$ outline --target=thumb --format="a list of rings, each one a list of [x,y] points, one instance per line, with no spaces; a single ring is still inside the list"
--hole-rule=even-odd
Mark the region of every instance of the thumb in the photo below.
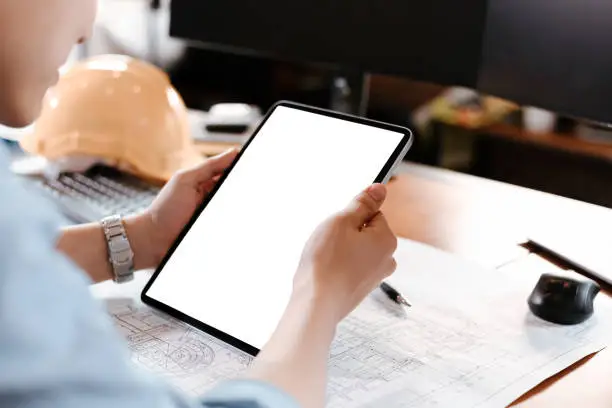
[[[369,223],[379,212],[381,207],[385,200],[386,196],[386,187],[381,184],[373,184],[353,199],[344,212],[353,220],[356,227],[361,227],[365,224]]]
[[[197,183],[205,182],[222,172],[228,167],[229,167],[236,157],[238,153],[238,149],[231,149],[221,154],[210,158],[209,158],[202,163],[188,171],[187,173],[192,180]]]

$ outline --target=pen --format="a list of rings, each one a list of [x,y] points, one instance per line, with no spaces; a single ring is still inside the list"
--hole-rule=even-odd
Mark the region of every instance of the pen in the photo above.
[[[411,307],[411,305],[400,292],[388,284],[384,282],[382,282],[379,287],[387,296],[390,299],[394,302],[400,305],[405,305],[403,306]]]
[[[582,265],[578,262],[563,254],[543,244],[539,241],[536,241],[530,238],[529,241],[530,246],[544,254],[547,259],[553,263],[559,265],[564,265],[571,268],[571,269],[580,274],[597,282],[605,291],[612,291],[612,277],[603,276],[592,270]]]

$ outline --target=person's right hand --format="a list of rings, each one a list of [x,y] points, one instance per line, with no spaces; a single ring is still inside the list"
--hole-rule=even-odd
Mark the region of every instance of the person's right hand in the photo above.
[[[341,212],[328,219],[317,228],[306,245],[294,282],[294,295],[319,303],[328,313],[332,313],[337,323],[345,317],[384,279],[395,271],[396,265],[393,255],[397,246],[397,241],[380,209],[386,197],[386,189],[384,185],[374,184],[360,194]]]

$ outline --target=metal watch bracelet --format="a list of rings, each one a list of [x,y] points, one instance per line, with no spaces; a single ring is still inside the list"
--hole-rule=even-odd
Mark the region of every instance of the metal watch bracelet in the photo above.
[[[123,220],[120,215],[114,215],[103,219],[101,223],[107,242],[109,261],[112,268],[114,277],[113,280],[117,283],[124,283],[132,280],[134,276],[134,263],[133,261],[134,255],[124,227]]]

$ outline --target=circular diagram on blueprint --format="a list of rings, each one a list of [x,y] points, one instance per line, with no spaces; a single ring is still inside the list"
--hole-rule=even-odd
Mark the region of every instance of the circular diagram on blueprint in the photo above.
[[[214,360],[215,355],[212,348],[197,338],[197,333],[189,332],[180,337],[172,339],[160,337],[151,337],[140,343],[132,345],[132,349],[138,362],[153,371],[158,371],[163,370],[164,373],[177,376],[189,374],[211,365]]]

